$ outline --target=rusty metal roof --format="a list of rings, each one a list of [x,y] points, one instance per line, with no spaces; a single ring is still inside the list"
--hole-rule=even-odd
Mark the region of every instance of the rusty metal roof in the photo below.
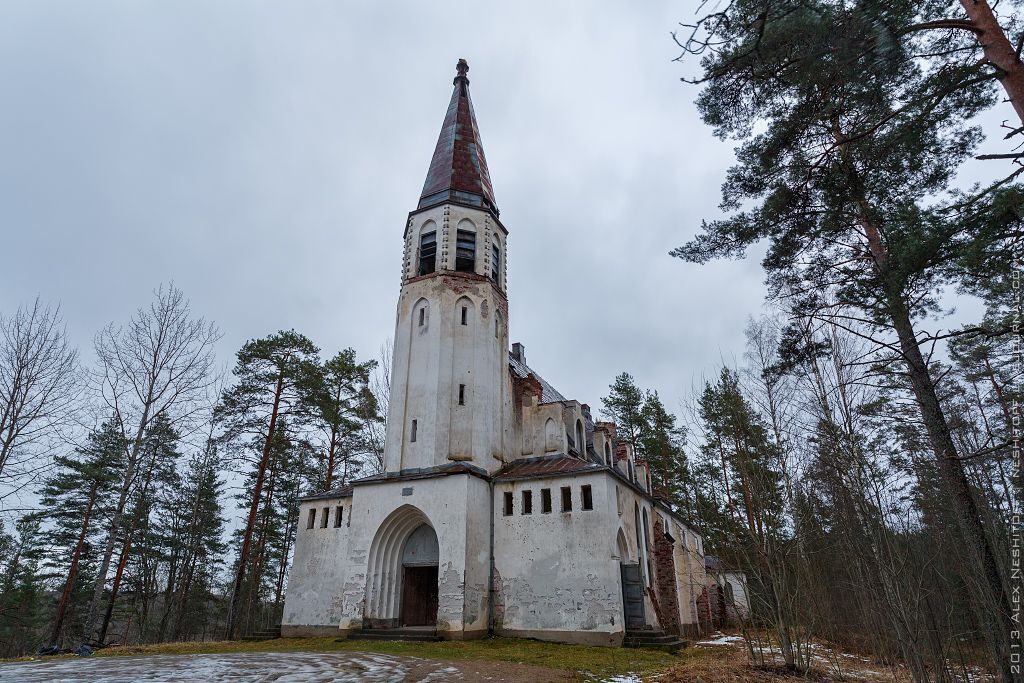
[[[449,201],[474,205],[497,213],[494,195],[481,141],[479,130],[469,93],[468,65],[464,59],[460,59],[457,66],[457,74],[453,82],[455,86],[422,191],[418,209]]]
[[[353,488],[352,484],[344,484],[323,492],[306,496],[300,498],[301,501],[350,497],[353,493]]]
[[[542,389],[540,399],[540,403],[548,403],[563,402],[568,400],[542,377],[526,364],[522,359],[518,358],[510,351],[509,358],[509,363],[510,369],[514,376],[524,379],[532,375],[539,383]]]
[[[517,460],[506,465],[494,475],[496,480],[506,480],[555,476],[592,471],[599,471],[605,469],[602,465],[563,454],[559,453],[539,457]]]

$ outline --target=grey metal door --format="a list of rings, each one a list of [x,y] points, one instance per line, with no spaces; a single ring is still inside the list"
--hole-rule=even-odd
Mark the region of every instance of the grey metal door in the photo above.
[[[639,629],[644,627],[646,623],[643,598],[643,582],[639,564],[624,564],[620,565],[621,569],[625,623],[626,629]]]

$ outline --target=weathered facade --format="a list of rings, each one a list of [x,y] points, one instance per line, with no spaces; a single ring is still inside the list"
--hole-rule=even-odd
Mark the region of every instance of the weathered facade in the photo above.
[[[589,406],[565,398],[528,365],[522,344],[509,345],[505,255],[508,233],[499,216],[468,89],[467,65],[460,60],[451,100],[418,205],[407,221],[386,433],[385,472],[303,500],[282,625],[284,635],[344,635],[359,631],[422,627],[450,639],[479,637],[489,633],[612,646],[621,645],[629,632],[657,628],[671,634],[690,634],[699,628],[698,600],[707,585],[702,540],[697,531],[651,492],[649,469],[616,434],[615,424],[592,421]]]

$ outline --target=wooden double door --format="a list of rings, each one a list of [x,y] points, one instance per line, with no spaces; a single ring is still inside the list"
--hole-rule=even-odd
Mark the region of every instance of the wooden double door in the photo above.
[[[400,618],[402,626],[435,626],[437,621],[438,601],[438,566],[403,566],[403,585]]]

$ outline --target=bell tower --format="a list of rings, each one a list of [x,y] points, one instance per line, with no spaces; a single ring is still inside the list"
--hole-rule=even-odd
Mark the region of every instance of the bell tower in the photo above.
[[[500,221],[477,123],[469,93],[468,64],[460,58],[453,83],[454,89],[417,206],[408,216],[392,363],[391,392],[386,428],[385,469],[389,472],[442,466],[459,460],[489,471],[499,468],[504,457],[511,388],[508,370],[508,328],[505,261],[507,232]]]

